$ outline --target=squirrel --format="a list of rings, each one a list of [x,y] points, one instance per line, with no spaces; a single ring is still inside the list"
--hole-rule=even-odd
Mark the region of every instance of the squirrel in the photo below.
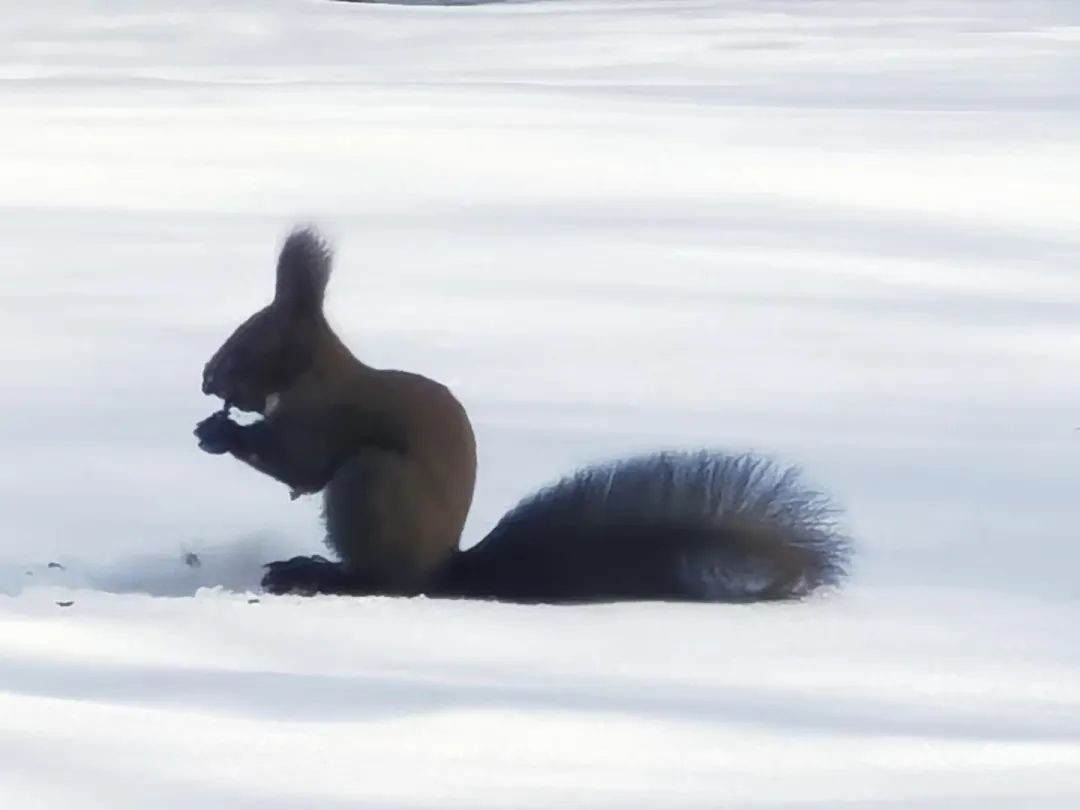
[[[273,301],[241,324],[204,366],[202,391],[222,399],[225,406],[195,426],[200,449],[212,454],[228,454],[287,485],[292,496],[323,492],[326,541],[338,561],[316,555],[269,563],[261,584],[268,593],[424,595],[537,603],[573,603],[627,600],[738,602],[797,599],[845,578],[852,542],[838,529],[838,512],[825,496],[800,484],[798,471],[756,456],[706,451],[658,453],[586,468],[519,503],[476,545],[463,551],[458,544],[473,497],[477,466],[475,434],[464,408],[446,386],[415,373],[372,368],[355,357],[334,332],[323,313],[323,301],[331,271],[332,251],[314,229],[294,229],[280,250]],[[243,426],[229,417],[233,407],[263,418]]]

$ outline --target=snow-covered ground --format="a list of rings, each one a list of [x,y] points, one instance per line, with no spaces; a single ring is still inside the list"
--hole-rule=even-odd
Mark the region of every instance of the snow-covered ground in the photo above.
[[[1070,0],[562,0],[441,7],[292,0],[0,0],[0,454],[0,803],[7,807],[736,808],[1074,808],[1080,800],[1080,328],[1080,6]],[[413,600],[252,598],[263,560],[319,548],[318,507],[233,462],[198,453],[190,428],[216,405],[199,394],[200,366],[237,322],[270,297],[275,248],[294,221],[317,220],[340,247],[328,308],[352,347],[371,364],[411,368],[449,382],[474,415],[482,466],[469,543],[524,493],[583,462],[656,447],[752,448],[796,463],[845,505],[860,551],[850,588],[806,604],[757,607],[630,605],[554,609]]]

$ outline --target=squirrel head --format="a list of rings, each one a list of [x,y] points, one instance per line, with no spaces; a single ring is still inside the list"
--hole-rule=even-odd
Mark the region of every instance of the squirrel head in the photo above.
[[[275,296],[272,302],[242,323],[214,354],[204,368],[202,387],[204,393],[222,398],[226,403],[245,411],[264,413],[268,398],[279,394],[311,366],[318,338],[327,327],[323,313],[323,300],[331,269],[332,253],[328,246],[313,229],[298,229],[285,240],[278,260]]]

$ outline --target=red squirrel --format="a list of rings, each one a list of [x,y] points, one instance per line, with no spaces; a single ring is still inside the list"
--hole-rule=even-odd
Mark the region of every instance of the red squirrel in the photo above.
[[[850,540],[837,528],[835,508],[820,494],[801,485],[797,472],[757,457],[714,452],[660,453],[587,468],[527,499],[509,512],[479,544],[463,552],[457,545],[473,498],[477,464],[474,432],[463,406],[444,385],[415,373],[372,368],[355,357],[329,326],[322,307],[333,259],[329,247],[312,229],[299,229],[286,239],[278,260],[273,302],[242,323],[205,365],[202,390],[223,400],[224,407],[197,425],[195,433],[204,452],[231,455],[288,486],[292,495],[323,492],[326,542],[339,558],[301,557],[267,564],[262,586],[269,592],[448,596],[557,603],[652,599],[735,602],[800,598],[820,587],[836,585],[845,575],[851,552]],[[232,407],[264,418],[243,426],[229,418]]]

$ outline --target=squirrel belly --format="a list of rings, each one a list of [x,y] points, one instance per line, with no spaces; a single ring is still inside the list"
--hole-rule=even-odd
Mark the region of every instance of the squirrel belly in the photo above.
[[[269,564],[262,584],[272,593],[407,594],[558,603],[646,599],[740,602],[799,598],[844,578],[852,546],[837,526],[836,511],[822,495],[800,484],[798,473],[757,457],[712,452],[655,454],[587,468],[525,500],[507,514],[479,544],[462,552],[457,545],[473,498],[476,472],[476,443],[466,411],[446,387],[417,374],[371,368],[355,357],[332,330],[322,311],[332,252],[312,230],[298,230],[288,237],[279,255],[274,300],[239,326],[204,367],[203,391],[222,398],[227,405],[197,426],[195,433],[205,452],[230,455],[301,493],[323,492],[327,543],[340,560],[304,556]],[[242,426],[228,418],[229,407],[262,413],[263,420]]]

